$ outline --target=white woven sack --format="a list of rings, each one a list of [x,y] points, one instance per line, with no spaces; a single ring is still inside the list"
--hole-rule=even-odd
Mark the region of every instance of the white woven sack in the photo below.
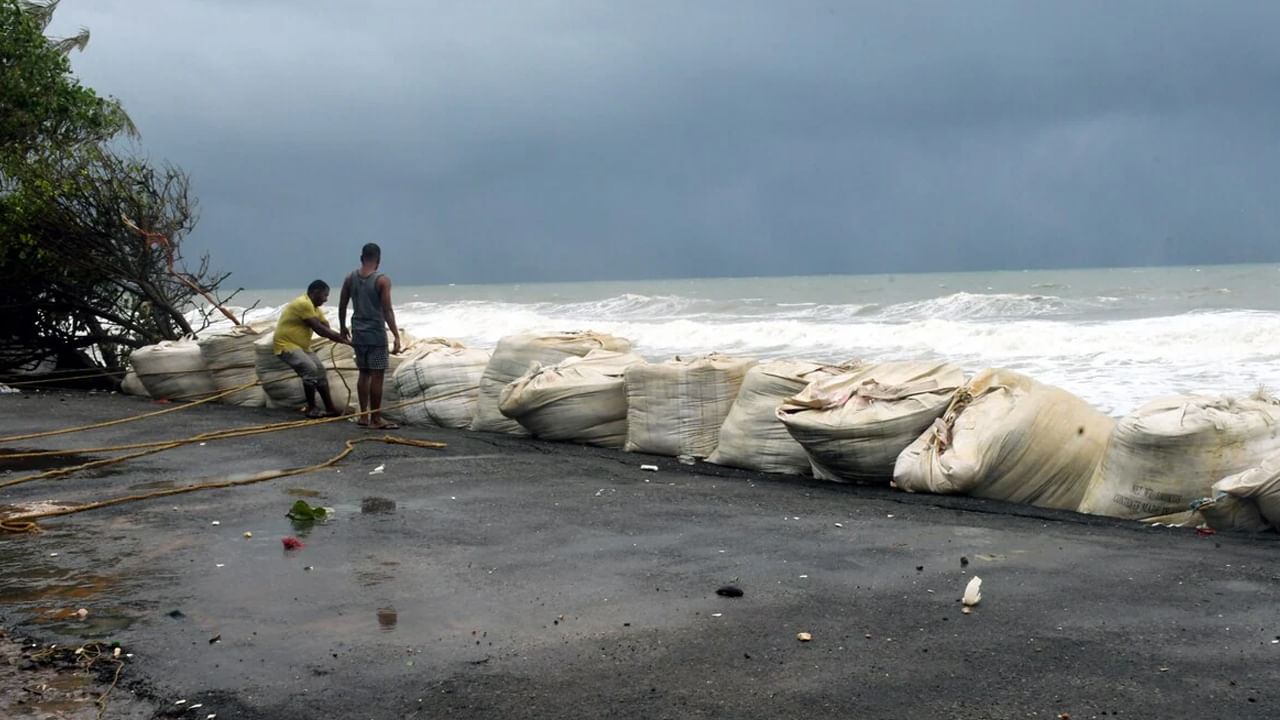
[[[535,364],[554,365],[571,356],[584,356],[592,350],[600,349],[618,352],[630,352],[631,342],[604,333],[584,332],[534,333],[507,336],[500,340],[481,379],[475,418],[471,425],[471,430],[522,435],[529,434],[520,424],[503,415],[498,407],[502,390],[511,382],[529,371]]]
[[[453,428],[468,428],[474,419],[481,378],[490,361],[490,352],[480,349],[465,348],[454,342],[449,346],[434,344],[416,352],[397,368],[394,379],[400,401],[415,400],[400,410],[401,416],[406,423]]]
[[[130,361],[139,378],[150,396],[157,399],[178,400],[193,400],[208,397],[216,392],[216,387],[195,340],[186,339],[177,341],[166,341],[134,350],[130,356]]]
[[[266,402],[266,396],[260,385],[243,386],[257,382],[255,358],[255,343],[267,329],[244,326],[235,326],[226,332],[202,337],[197,341],[201,354],[219,392],[243,388],[223,397],[218,401],[226,404],[247,407],[263,407]]]
[[[1280,401],[1260,393],[1247,399],[1201,395],[1182,395],[1155,399],[1120,420],[1111,436],[1103,459],[1080,507],[1081,512],[1127,518],[1141,518],[1187,510],[1190,503],[1210,495],[1212,485],[1220,479],[1251,469],[1280,449]]]
[[[971,495],[1064,510],[1076,509],[1099,462],[1115,421],[1073,394],[1009,370],[991,369],[981,372],[960,390],[943,418],[900,454],[894,470],[894,485],[904,491]]]
[[[811,463],[803,447],[793,438],[777,415],[777,409],[786,399],[801,392],[812,381],[849,372],[862,363],[852,362],[837,366],[802,360],[777,360],[759,364],[747,372],[737,397],[719,431],[717,448],[706,460],[711,463],[765,472],[802,475],[811,474]]]
[[[677,358],[661,363],[636,364],[627,368],[625,378],[628,406],[626,451],[669,456],[708,457],[717,447],[720,429],[738,393],[746,373],[756,364],[757,360],[713,354],[694,358]]]
[[[637,355],[594,349],[584,357],[570,357],[553,366],[538,366],[506,386],[500,398],[499,409],[506,416],[516,420],[536,438],[618,448],[624,447],[627,435],[627,401],[624,377],[628,367],[645,361]]]
[[[134,369],[131,366],[126,373],[125,377],[122,381],[120,391],[125,394],[142,397],[151,397]]]
[[[944,413],[955,391],[965,380],[963,370],[947,363],[902,361],[879,363],[857,368],[847,373],[817,380],[779,406],[776,415],[791,435],[806,451],[816,478],[840,482],[889,483],[898,454]]]
[[[1223,530],[1231,529],[1255,531],[1280,530],[1280,452],[1265,458],[1260,465],[1230,476],[1213,484],[1211,496],[1193,505],[1212,528]]]

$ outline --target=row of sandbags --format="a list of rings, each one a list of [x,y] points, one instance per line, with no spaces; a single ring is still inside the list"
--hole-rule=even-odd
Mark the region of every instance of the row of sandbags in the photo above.
[[[1230,526],[1275,524],[1276,471],[1263,462],[1280,450],[1280,402],[1264,395],[1234,400],[1192,395],[1155,400],[1117,422],[1070,393],[1008,370],[990,369],[971,378],[947,363],[902,362],[826,364],[791,360],[765,362],[715,355],[650,363],[632,353],[629,341],[598,332],[522,334],[501,339],[493,354],[440,339],[425,341],[395,359],[384,394],[384,406],[406,405],[387,414],[404,422],[526,435],[670,456],[689,455],[720,464],[777,473],[808,474],[835,481],[891,483],[904,491],[966,494],[1096,514],[1137,519],[1183,512],[1196,503],[1200,518]],[[227,336],[153,346],[135,352],[133,381],[153,396],[189,399],[262,379],[261,403],[300,405],[302,386],[290,369],[271,353],[270,333],[244,327]],[[349,348],[318,340],[316,349],[331,367],[331,385],[340,406],[355,383]],[[230,396],[238,404],[259,404],[252,390]]]
[[[588,354],[545,366],[537,362],[499,391],[498,411],[536,437],[618,447],[657,454],[705,457],[709,462],[775,473],[808,474],[843,482],[888,482],[905,491],[973,495],[1051,508],[1138,519],[1198,504],[1210,516],[1215,497],[1219,515],[1253,497],[1262,518],[1278,483],[1273,469],[1255,467],[1273,450],[1279,451],[1280,403],[1271,398],[1227,399],[1191,395],[1155,400],[1117,422],[1072,394],[1007,369],[989,369],[971,378],[949,364],[908,362],[826,364],[788,360],[763,363],[714,355],[650,364],[632,354],[598,349],[608,343],[595,342]],[[520,367],[519,356],[510,350],[539,344],[527,336],[505,343],[505,367]]]

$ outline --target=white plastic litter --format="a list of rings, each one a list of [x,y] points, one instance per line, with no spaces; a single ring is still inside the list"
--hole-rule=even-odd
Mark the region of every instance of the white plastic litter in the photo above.
[[[720,429],[716,449],[707,459],[709,463],[775,473],[794,474],[810,474],[810,460],[803,448],[791,435],[776,414],[777,408],[788,398],[801,392],[810,382],[850,371],[860,364],[855,362],[837,366],[802,360],[777,360],[759,364],[747,372],[737,397]]]
[[[971,607],[977,605],[981,600],[981,589],[982,581],[980,577],[974,576],[967,584],[962,597],[962,604],[967,607]]]
[[[385,470],[385,464],[380,464],[371,470],[368,474],[373,475],[383,474]]]
[[[832,481],[889,483],[898,455],[944,413],[955,392],[966,380],[961,368],[944,363],[903,361],[866,365],[842,374],[818,379],[778,407],[776,415],[792,436],[806,451],[816,477]]]
[[[554,365],[571,356],[584,356],[593,350],[600,349],[626,353],[631,350],[631,342],[608,334],[585,331],[586,332],[533,333],[507,336],[500,340],[481,378],[475,418],[471,425],[471,430],[522,435],[529,434],[519,423],[503,415],[499,409],[501,393],[507,385],[526,373],[536,364],[547,366]]]
[[[537,366],[505,387],[500,397],[499,409],[504,415],[517,421],[535,437],[546,440],[575,442],[603,447],[622,448],[627,439],[627,398],[624,377],[628,367],[645,362],[639,355],[594,349],[584,357],[570,357],[553,366]]]
[[[899,455],[894,471],[894,486],[906,491],[972,495],[1065,510],[1076,509],[1101,458],[1107,439],[1116,422],[1071,393],[1008,370],[991,368],[974,377],[958,394],[944,416]]]
[[[1140,518],[1188,510],[1190,503],[1210,496],[1213,483],[1260,465],[1266,457],[1280,451],[1280,400],[1261,393],[1246,399],[1198,395],[1173,396],[1152,401],[1122,419],[1114,429],[1102,461],[1079,508],[1081,512],[1127,518]]]
[[[631,365],[625,375],[628,407],[626,450],[675,457],[683,454],[703,459],[716,450],[720,429],[737,395],[747,371],[756,364],[756,360],[712,354],[693,358],[677,358],[661,363]]]

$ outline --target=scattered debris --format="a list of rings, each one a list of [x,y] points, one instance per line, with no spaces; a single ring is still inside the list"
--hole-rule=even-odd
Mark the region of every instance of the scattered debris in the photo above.
[[[981,587],[982,581],[980,577],[974,576],[969,582],[966,587],[962,599],[963,606],[970,607],[977,605],[981,600]]]
[[[296,523],[308,523],[318,521],[325,521],[331,517],[334,511],[330,508],[310,505],[305,500],[297,500],[285,516]]]
[[[1208,537],[1216,534],[1216,530],[1207,526],[1204,526],[1196,528],[1196,532],[1197,536],[1202,537]]]
[[[212,521],[211,520],[211,525],[214,526],[220,526],[220,521],[216,520]]]
[[[385,468],[385,464],[380,464],[370,471],[368,475],[376,475],[383,474]]]
[[[215,644],[220,642],[222,638],[220,634],[218,634],[211,638],[210,638],[208,642],[210,645]]]
[[[813,639],[811,633],[807,632],[800,632],[796,634],[796,639],[801,642],[809,642]]]
[[[726,585],[719,588],[715,591],[717,595],[724,597],[743,597],[744,593],[743,590],[733,585]]]
[[[282,543],[285,550],[294,550],[303,548],[304,544],[298,538],[291,536],[282,537]]]
[[[711,614],[711,617],[716,618],[722,617],[722,613],[718,612],[716,612]]]
[[[834,525],[835,527],[839,528],[843,528],[844,526],[843,524],[839,522],[835,522]]]
[[[915,568],[917,572],[921,572],[925,569],[923,565],[917,565]]]
[[[85,608],[79,608],[75,614],[79,617],[80,621],[86,619],[90,612]]]
[[[251,531],[246,531],[242,534],[246,539],[251,538],[252,538],[253,535]]]
[[[960,563],[961,567],[965,567],[969,564],[969,560],[966,556],[962,556],[960,559]]]
[[[660,468],[656,465],[644,464],[639,467],[643,471],[657,472]]]
[[[172,618],[178,619],[186,616],[180,609],[175,609],[170,611],[167,615]]]

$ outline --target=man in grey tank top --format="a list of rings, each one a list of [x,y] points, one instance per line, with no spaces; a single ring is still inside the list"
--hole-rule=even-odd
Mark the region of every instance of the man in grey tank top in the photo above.
[[[357,420],[359,425],[373,429],[397,429],[397,425],[384,419],[381,415],[384,376],[389,364],[386,332],[389,327],[394,339],[393,355],[401,353],[401,341],[392,307],[390,278],[379,271],[381,251],[377,244],[369,243],[362,246],[361,267],[347,276],[341,290],[339,309],[340,334],[353,345],[356,365],[359,372],[357,390],[361,413],[369,412]],[[347,308],[350,302],[354,307],[350,332],[347,326]]]

